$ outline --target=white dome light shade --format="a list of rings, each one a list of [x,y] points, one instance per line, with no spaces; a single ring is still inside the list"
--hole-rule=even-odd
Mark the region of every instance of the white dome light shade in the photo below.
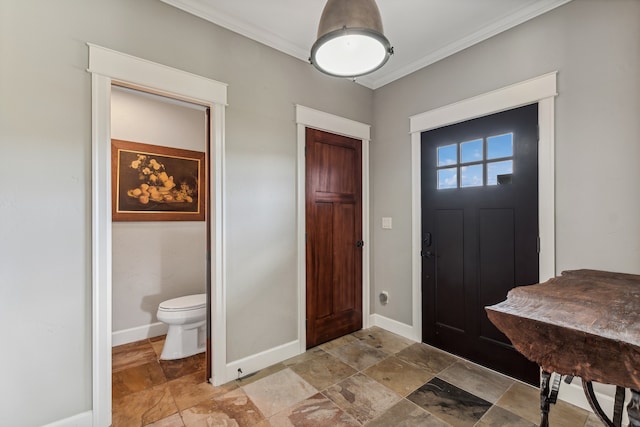
[[[318,32],[318,38],[312,47],[310,61],[320,72],[339,77],[358,77],[377,70],[385,64],[393,53],[393,49],[383,33],[381,18],[375,0],[328,0],[321,17]]]
[[[311,62],[321,71],[330,75],[344,77],[355,77],[370,73],[376,70],[386,63],[390,55],[388,41],[374,35],[344,30],[332,37],[324,38],[316,43],[312,52]]]

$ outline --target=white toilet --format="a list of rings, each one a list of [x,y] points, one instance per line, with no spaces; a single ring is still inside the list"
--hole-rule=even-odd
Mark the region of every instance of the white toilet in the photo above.
[[[194,355],[205,351],[206,335],[206,294],[195,294],[168,300],[161,303],[158,308],[157,313],[158,320],[168,325],[169,327],[160,359],[165,360],[179,359]]]

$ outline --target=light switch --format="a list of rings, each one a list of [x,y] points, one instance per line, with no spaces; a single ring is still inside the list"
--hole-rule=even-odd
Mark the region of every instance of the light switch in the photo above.
[[[382,217],[382,228],[385,229],[392,229],[392,218],[390,217]]]

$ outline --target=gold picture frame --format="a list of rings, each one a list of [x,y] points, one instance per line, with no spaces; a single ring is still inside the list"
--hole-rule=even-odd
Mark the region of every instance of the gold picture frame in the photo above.
[[[205,153],[201,152],[121,140],[112,139],[111,151],[112,177],[112,221],[205,221],[205,215],[207,194]]]

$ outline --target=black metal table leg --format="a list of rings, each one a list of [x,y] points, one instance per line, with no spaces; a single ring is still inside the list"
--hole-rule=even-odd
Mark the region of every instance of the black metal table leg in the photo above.
[[[556,403],[562,375],[557,375],[552,384],[550,385],[551,373],[545,371],[541,371],[540,399],[541,419],[540,427],[549,427],[549,417],[550,405]]]
[[[549,427],[549,419],[548,421],[549,414],[550,404],[548,400],[549,388],[549,384],[551,376],[551,373],[545,371],[541,371],[540,392],[540,400],[541,418],[540,427]]]
[[[627,407],[627,409],[629,420],[629,427],[640,427],[640,392],[632,389],[631,392],[631,400]]]

